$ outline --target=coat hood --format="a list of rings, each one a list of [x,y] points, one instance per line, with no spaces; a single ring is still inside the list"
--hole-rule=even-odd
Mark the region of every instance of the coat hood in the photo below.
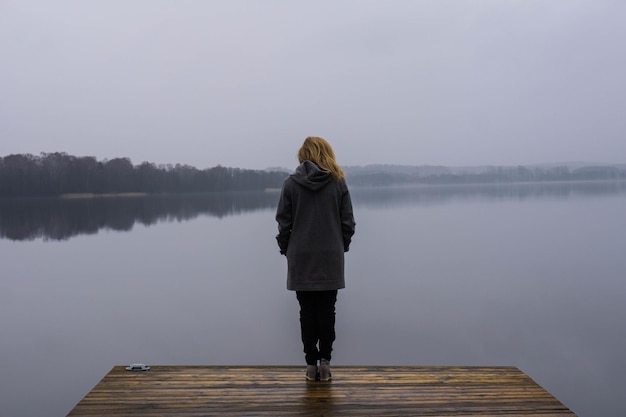
[[[319,190],[328,184],[332,179],[331,172],[320,169],[317,165],[312,162],[307,160],[298,166],[294,174],[291,174],[291,178],[297,183],[302,186],[312,190]]]

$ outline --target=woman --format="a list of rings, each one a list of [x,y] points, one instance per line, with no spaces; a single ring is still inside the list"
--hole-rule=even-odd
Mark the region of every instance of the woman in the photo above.
[[[321,137],[307,137],[298,152],[299,166],[284,182],[276,214],[279,232],[276,237],[281,253],[286,255],[288,264],[287,289],[295,291],[300,305],[301,334],[307,366],[306,379],[327,381],[331,379],[330,365],[332,346],[335,339],[335,305],[338,289],[344,288],[344,252],[348,251],[355,227],[350,195],[344,179],[344,173],[335,160],[335,155],[329,143]]]

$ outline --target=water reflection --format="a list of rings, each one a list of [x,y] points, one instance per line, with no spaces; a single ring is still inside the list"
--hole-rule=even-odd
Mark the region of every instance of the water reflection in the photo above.
[[[266,208],[275,207],[278,195],[270,192],[247,192],[243,193],[222,193],[114,198],[54,199],[0,200],[0,238],[15,240],[31,240],[41,238],[45,240],[63,240],[83,234],[94,234],[101,230],[130,231],[136,223],[151,225],[159,222],[186,221],[202,215],[206,215],[220,218]]]
[[[40,238],[47,240],[64,240],[83,234],[95,234],[101,230],[130,231],[136,223],[151,225],[161,222],[186,221],[204,215],[220,218],[263,209],[274,209],[279,195],[275,192],[242,192],[238,193],[222,193],[114,198],[0,200],[0,238],[15,240],[32,240]],[[374,188],[352,188],[353,201],[361,207],[397,207],[403,205],[426,205],[441,204],[455,201],[476,199],[496,201],[550,198],[564,199],[568,198],[605,196],[626,193],[626,182],[573,182],[569,183],[541,183],[485,185],[429,186]]]
[[[322,416],[333,415],[338,410],[335,410],[335,395],[333,394],[332,383],[307,382],[303,385],[305,390],[302,394],[299,405],[300,405],[300,411],[297,415],[308,416]]]
[[[397,207],[401,205],[427,205],[440,204],[463,200],[477,200],[498,201],[536,199],[546,198],[559,199],[593,197],[613,195],[626,193],[626,182],[613,181],[607,182],[528,183],[467,185],[397,187],[377,188],[356,188],[352,190],[353,199],[359,206],[374,207]]]

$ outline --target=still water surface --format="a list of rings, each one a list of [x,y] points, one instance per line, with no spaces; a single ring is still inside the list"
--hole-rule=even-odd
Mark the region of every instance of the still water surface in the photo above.
[[[516,365],[581,417],[612,417],[624,414],[626,381],[626,255],[626,185],[622,183],[590,184],[373,189],[352,189],[358,231],[346,259],[347,288],[338,294],[335,365]],[[275,244],[276,226],[273,217],[277,193],[250,193],[201,196],[66,201],[53,200],[0,202],[0,361],[0,416],[64,416],[113,366],[141,362],[151,365],[303,364],[295,295],[285,289],[286,265]]]

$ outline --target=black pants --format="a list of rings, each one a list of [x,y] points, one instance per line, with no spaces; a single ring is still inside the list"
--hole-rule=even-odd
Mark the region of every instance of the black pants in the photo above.
[[[301,337],[304,346],[305,360],[308,365],[315,365],[319,359],[323,358],[331,361],[332,346],[335,339],[335,306],[337,295],[337,290],[330,291],[297,291],[296,293],[300,306]]]

